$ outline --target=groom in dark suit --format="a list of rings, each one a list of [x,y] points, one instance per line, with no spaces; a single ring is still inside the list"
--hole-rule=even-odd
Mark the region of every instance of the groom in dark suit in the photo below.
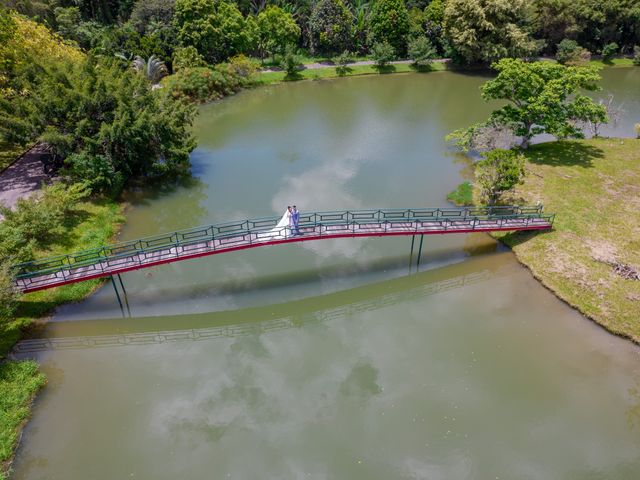
[[[301,235],[299,228],[299,217],[300,215],[298,210],[296,206],[294,204],[292,211],[292,220],[294,228],[294,235]]]

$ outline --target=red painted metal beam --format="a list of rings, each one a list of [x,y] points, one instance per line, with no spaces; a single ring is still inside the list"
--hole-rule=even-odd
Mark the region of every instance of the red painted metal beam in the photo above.
[[[82,277],[64,280],[22,289],[23,293],[28,293],[99,278],[107,277],[121,273],[148,268],[165,264],[228,252],[273,245],[327,239],[369,237],[398,236],[429,235],[484,232],[509,231],[534,231],[547,230],[551,228],[551,224],[544,224],[523,227],[481,228],[416,231],[377,233],[367,233],[355,234],[351,233],[294,237],[283,239],[237,246],[175,257],[137,265],[120,269],[115,269],[108,272],[100,272]]]

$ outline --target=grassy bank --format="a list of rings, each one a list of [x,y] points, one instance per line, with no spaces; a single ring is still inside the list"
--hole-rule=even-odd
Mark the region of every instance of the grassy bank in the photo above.
[[[281,71],[269,72],[259,72],[256,80],[258,84],[270,84],[286,81],[309,80],[316,80],[329,78],[391,73],[427,72],[434,71],[442,71],[454,68],[451,64],[439,61],[433,63],[428,67],[417,69],[413,65],[406,63],[390,65],[381,70],[373,65],[354,65],[347,68],[346,72],[339,74],[334,66],[327,66],[322,68],[301,70],[295,77],[287,78],[285,73]],[[590,63],[597,66],[610,68],[621,67],[630,67],[634,66],[632,58],[615,58],[608,62],[604,62],[601,60],[591,60]],[[306,64],[317,62],[324,59],[306,58]]]
[[[530,204],[542,201],[547,211],[557,213],[554,231],[538,235],[520,233],[497,236],[512,247],[519,260],[531,269],[535,277],[568,303],[610,331],[640,343],[640,281],[625,278],[614,271],[615,265],[627,265],[640,271],[640,139],[594,139],[593,140],[553,142],[534,146],[527,152],[527,176],[524,184],[517,188],[514,200]]]
[[[19,362],[6,362],[0,365],[0,457],[2,461],[2,469],[0,469],[0,479],[5,480],[9,467],[9,463],[19,436],[19,431],[29,415],[31,403],[36,393],[45,383],[44,375],[39,372],[37,363],[29,360]]]
[[[0,364],[0,461],[3,467],[0,471],[0,480],[4,479],[18,439],[20,431],[29,413],[29,406],[36,392],[44,383],[44,376],[38,371],[36,363],[31,361],[5,361]],[[112,201],[81,202],[67,222],[65,235],[47,250],[37,251],[37,256],[41,258],[47,256],[96,247],[109,242],[116,234],[119,224],[123,221],[122,206]],[[94,280],[28,294],[21,298],[15,319],[0,331],[0,358],[4,358],[20,337],[23,331],[61,304],[82,300],[100,284],[100,280]]]
[[[428,67],[418,69],[410,64],[393,64],[381,69],[373,65],[356,65],[349,67],[341,74],[332,66],[316,69],[305,69],[300,71],[293,77],[287,78],[285,72],[280,71],[274,72],[259,72],[256,77],[257,84],[268,84],[277,83],[285,81],[310,80],[316,80],[330,78],[364,75],[398,73],[421,72],[442,71],[447,69],[447,63],[437,62]]]

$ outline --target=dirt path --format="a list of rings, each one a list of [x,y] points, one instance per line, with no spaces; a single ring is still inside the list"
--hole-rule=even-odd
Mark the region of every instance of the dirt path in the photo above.
[[[42,154],[39,150],[37,145],[35,146],[0,174],[0,202],[9,207],[12,208],[20,198],[25,198],[29,196],[40,188],[43,182],[48,182],[51,177],[43,172],[43,165],[40,159]]]

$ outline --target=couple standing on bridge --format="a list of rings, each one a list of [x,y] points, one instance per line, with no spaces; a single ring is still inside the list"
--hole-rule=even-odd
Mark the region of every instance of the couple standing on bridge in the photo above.
[[[276,226],[272,231],[277,232],[285,237],[301,235],[299,228],[299,218],[300,214],[296,206],[294,204],[293,207],[288,206],[280,220]]]

